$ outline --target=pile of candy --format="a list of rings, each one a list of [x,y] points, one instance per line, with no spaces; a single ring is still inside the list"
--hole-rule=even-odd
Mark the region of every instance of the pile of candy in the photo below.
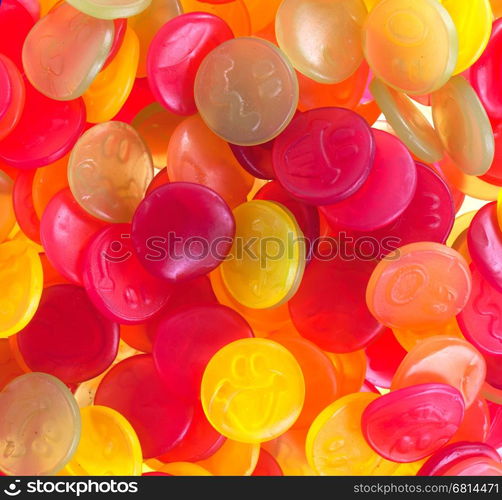
[[[502,475],[502,195],[502,106],[502,0],[2,0],[0,14],[0,471],[15,475]],[[465,197],[487,201],[476,211],[458,213]]]

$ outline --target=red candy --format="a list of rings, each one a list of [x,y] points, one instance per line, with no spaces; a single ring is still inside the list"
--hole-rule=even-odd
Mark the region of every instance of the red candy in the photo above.
[[[367,284],[374,264],[360,262],[356,265],[338,260],[325,261],[313,259],[305,271],[304,276],[298,291],[289,302],[289,308],[292,320],[299,333],[304,337],[318,345],[323,350],[342,353],[354,351],[363,348],[384,331],[384,327],[371,315],[366,305],[365,296]]]
[[[426,461],[418,472],[416,476],[441,476],[449,468],[466,459],[476,457],[485,457],[499,462],[500,458],[495,450],[487,444],[475,442],[459,442],[447,445],[436,452]]]
[[[13,83],[10,78],[10,76],[5,63],[6,57],[0,54],[0,120],[2,120],[11,105],[12,101],[13,93]]]
[[[261,448],[259,458],[255,468],[253,472],[252,476],[284,476],[281,468],[273,456],[265,450],[266,449]]]
[[[315,241],[319,238],[320,230],[320,224],[318,211],[314,206],[308,205],[292,198],[277,181],[273,181],[264,185],[255,196],[254,199],[274,201],[281,203],[284,206],[293,214],[301,229],[306,240],[306,257],[309,261],[315,248]]]
[[[157,327],[153,352],[154,361],[160,375],[171,392],[181,397],[191,400],[199,397],[201,380],[205,367],[214,354],[224,346],[236,340],[253,337],[253,332],[245,320],[237,313],[228,307],[217,304],[207,304],[209,305],[190,306],[176,311],[164,317]]]
[[[363,414],[361,424],[364,435],[368,443],[375,451],[388,460],[407,463],[422,459],[430,455],[446,444],[458,429],[462,421],[464,413],[464,405],[463,398],[459,391],[446,384],[420,384],[391,392],[370,403]]]
[[[55,285],[45,289],[38,308],[33,319],[17,336],[18,345],[24,360],[31,370],[52,374],[67,383],[75,383],[88,380],[100,374],[110,366],[116,356],[119,342],[119,329],[117,324],[107,320],[94,308],[83,289],[74,285]]]
[[[0,141],[13,130],[20,120],[24,107],[26,94],[24,80],[20,72],[13,62],[2,54],[0,54],[0,72],[4,78],[8,78],[9,81],[10,93],[7,94],[8,98],[8,107],[3,109],[3,116],[0,117]]]
[[[470,69],[469,74],[471,84],[476,91],[490,119],[497,121],[502,119],[502,95],[499,91],[501,82],[500,73],[500,68],[502,64],[502,20],[498,19],[493,24],[491,38],[485,50],[479,59]]]
[[[399,365],[407,353],[395,338],[392,330],[386,329],[378,338],[369,344],[366,348],[367,367],[366,378],[371,384],[384,388],[390,388],[392,379]]]
[[[131,224],[114,224],[104,228],[96,234],[88,246],[83,264],[83,283],[90,298],[94,304],[103,314],[111,319],[124,324],[133,324],[145,322],[159,312],[167,302],[172,290],[170,284],[150,274],[142,265],[133,252],[131,237]]]
[[[320,208],[329,223],[336,226],[345,226],[352,229],[362,231],[373,231],[381,228],[395,221],[408,207],[415,193],[417,181],[417,171],[415,163],[406,147],[395,137],[385,132],[373,130],[376,143],[376,151],[374,163],[368,178],[361,188],[348,198],[338,203]]]
[[[268,180],[276,177],[273,169],[272,154],[274,140],[265,143],[253,146],[245,146],[232,144],[228,143],[235,157],[241,166],[248,172],[255,177]]]
[[[105,222],[94,218],[86,213],[75,200],[69,189],[63,189],[48,204],[41,218],[40,231],[40,237],[47,256],[52,265],[65,277],[79,285],[82,281],[82,260],[85,248],[95,233],[107,225]]]
[[[33,181],[35,174],[35,169],[30,171],[21,171],[15,180],[13,194],[13,205],[17,221],[22,231],[33,241],[40,243],[40,222],[34,208],[32,192]]]
[[[181,182],[161,186],[145,198],[137,208],[132,224],[132,241],[137,255],[145,268],[155,275],[173,282],[185,280],[206,274],[215,268],[230,250],[235,230],[235,223],[233,215],[225,201],[215,192],[201,185]]]
[[[208,53],[223,42],[233,38],[233,33],[227,24],[221,19],[211,14],[200,12],[193,12],[175,17],[166,23],[156,34],[149,47],[147,65],[148,78],[150,87],[158,102],[171,112],[182,115],[190,115],[197,111],[194,98],[194,86],[195,78],[199,65]]]
[[[54,162],[68,153],[84,130],[86,112],[82,98],[70,101],[57,101],[49,99],[37,91],[25,80],[26,92],[26,102],[19,122],[12,132],[0,143],[0,159],[12,166],[23,169],[37,168]]]
[[[273,148],[273,164],[276,178],[291,195],[306,202],[317,205],[324,205],[341,201],[354,194],[365,182],[371,170],[375,153],[375,145],[372,132],[366,122],[353,111],[341,108],[319,108],[296,115],[286,129],[275,140]]]
[[[482,207],[474,217],[468,230],[468,243],[469,253],[474,263],[479,271],[488,282],[498,291],[502,292],[502,267],[499,260],[502,256],[502,235],[497,220],[496,203],[491,203]]]
[[[105,376],[98,387],[95,398],[95,404],[111,407],[119,412],[131,423],[137,434],[141,444],[144,458],[156,457],[165,453],[175,446],[182,440],[190,425],[193,415],[193,408],[187,403],[177,398],[169,392],[157,372],[151,355],[141,355],[128,358],[115,365]]]
[[[26,37],[31,28],[34,24],[34,20],[28,11],[16,0],[2,0],[0,8],[0,53],[6,56],[14,62],[19,69],[23,69],[21,57],[23,44]]]

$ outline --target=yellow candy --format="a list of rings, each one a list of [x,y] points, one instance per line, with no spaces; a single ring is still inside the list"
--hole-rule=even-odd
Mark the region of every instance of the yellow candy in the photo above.
[[[321,475],[388,475],[395,471],[398,465],[381,457],[369,447],[361,431],[361,416],[367,405],[380,396],[372,393],[356,393],[342,397],[330,405],[318,415],[312,424],[307,434],[306,447],[307,458],[312,469]]]
[[[100,123],[110,120],[118,113],[129,96],[133,86],[139,59],[139,43],[138,38],[132,29],[128,27],[124,36],[124,39],[118,52],[108,66],[102,71],[98,75],[94,81],[83,96],[87,112],[87,121],[91,123]]]
[[[43,271],[39,255],[35,249],[21,240],[12,240],[0,244],[0,287],[2,291],[0,302],[0,338],[5,338],[16,333],[24,328],[34,315],[39,303],[43,286]]]
[[[454,74],[461,73],[472,65],[482,54],[489,40],[492,27],[493,15],[489,0],[441,0],[441,2],[450,15],[457,29],[459,46],[458,58],[456,66],[454,70]]]
[[[305,264],[305,244],[302,233],[295,219],[289,211],[280,204],[268,201],[256,200],[239,205],[234,211],[236,222],[236,237],[229,256],[221,265],[222,278],[227,289],[238,302],[250,308],[263,309],[275,307],[287,301],[296,292],[302,277]]]
[[[457,63],[458,41],[455,25],[445,8],[436,0],[383,0],[373,8],[368,16],[363,32],[363,48],[367,60],[375,75],[393,88],[411,94],[424,95],[438,89],[450,78]]]
[[[74,455],[64,469],[64,473],[74,476],[86,476],[90,475],[107,476],[141,475],[142,467],[142,453],[138,438],[130,423],[119,413],[113,409],[101,406],[88,406],[80,410],[82,426],[80,442]]]
[[[371,92],[390,125],[396,134],[403,142],[418,158],[428,162],[434,162],[442,159],[442,145],[436,132],[418,108],[409,97],[387,86],[378,79],[373,79],[370,85]]]
[[[493,162],[495,147],[493,131],[488,116],[474,90],[463,76],[455,76],[439,90],[432,94],[432,114],[435,127],[442,142],[447,152],[459,169],[466,174],[477,176],[485,174],[489,169]]]
[[[198,466],[208,470],[211,474],[219,476],[248,476],[252,474],[255,468],[259,458],[260,449],[260,445],[256,443],[242,443],[230,439],[226,439],[222,446],[210,457],[204,460],[197,462]]]
[[[178,0],[153,0],[148,8],[139,14],[128,19],[128,26],[132,28],[138,37],[140,48],[139,62],[136,75],[138,78],[145,77],[147,73],[146,66],[147,55],[148,49],[153,38],[162,26],[171,19],[184,12]]]
[[[201,384],[201,399],[204,411],[209,421],[220,433],[229,438],[243,443],[258,443],[270,440],[282,434],[292,426],[298,417],[303,406],[305,394],[305,386],[302,371],[297,361],[289,351],[279,344],[267,339],[254,338],[238,340],[226,345],[215,354],[206,367]]]
[[[208,471],[199,465],[194,463],[186,462],[174,462],[166,464],[162,467],[160,471],[174,476],[212,476],[212,474]]]
[[[286,54],[295,68],[303,74],[312,79],[321,83],[329,84],[338,83],[348,78],[356,71],[363,59],[361,44],[361,29],[367,14],[367,10],[362,0],[284,0],[277,13],[275,24],[277,40],[280,47]]]
[[[470,225],[470,224],[477,212],[477,210],[473,210],[456,217],[454,224],[446,242],[447,246],[452,247],[454,243],[457,239]]]

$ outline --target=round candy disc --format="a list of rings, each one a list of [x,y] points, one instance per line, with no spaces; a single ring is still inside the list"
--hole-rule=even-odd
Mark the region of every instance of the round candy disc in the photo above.
[[[69,389],[58,379],[50,375],[42,373],[29,373],[16,378],[7,385],[0,394],[0,411],[2,415],[0,426],[0,470],[9,475],[53,475],[59,472],[72,457],[80,439],[80,416],[77,404]]]
[[[298,82],[293,69],[280,50],[267,41],[257,38],[237,38],[223,43],[210,52],[200,65],[195,81],[195,101],[202,118],[215,133],[229,142],[242,145],[251,145],[264,143],[274,138],[286,127],[295,113],[298,101]]]
[[[356,265],[338,260],[325,261],[315,258],[306,268],[303,279],[297,293],[289,302],[289,308],[292,320],[301,335],[310,340],[326,351],[344,353],[354,351],[362,348],[384,331],[383,327],[370,313],[365,302],[365,291],[372,267],[364,264]],[[358,318],[357,322],[353,321],[354,316]]]
[[[454,75],[461,73],[473,65],[483,53],[489,41],[492,28],[493,16],[490,0],[441,0],[441,3],[449,13],[455,25],[457,31],[459,47],[458,58],[454,71]]]
[[[167,166],[168,177],[173,182],[192,182],[204,185],[218,193],[232,209],[244,202],[253,185],[254,178],[242,168],[234,156],[228,144],[212,132],[198,115],[194,115],[183,120],[172,133],[167,152],[168,159]]]
[[[445,384],[430,384],[415,385],[388,393],[371,402],[364,411],[361,421],[361,426],[365,437],[368,443],[375,451],[388,460],[406,463],[422,459],[430,455],[446,444],[455,433],[461,424],[464,413],[464,404],[462,396],[457,389]]]
[[[0,303],[0,337],[5,338],[17,333],[29,323],[36,311],[41,297],[43,284],[43,273],[40,258],[36,250],[21,240],[6,241],[0,245],[0,283],[3,291]]]
[[[137,78],[147,77],[147,55],[153,39],[166,22],[184,13],[179,0],[153,0],[148,8],[127,20],[127,25],[132,28],[138,37],[140,46],[140,54],[137,72]]]
[[[228,438],[247,443],[257,443],[275,438],[290,428],[299,416],[304,402],[305,390],[304,378],[299,364],[290,352],[279,344],[270,340],[254,338],[237,340],[220,349],[211,359],[206,367],[201,384],[201,401],[207,418],[216,429]]]
[[[64,472],[74,476],[127,476],[140,475],[142,468],[142,456],[141,447],[137,435],[129,422],[119,413],[113,409],[102,406],[88,406],[80,410],[82,426],[80,441],[75,453],[69,463],[65,466]]]
[[[233,38],[233,33],[226,23],[221,19],[211,14],[200,12],[194,12],[178,16],[163,25],[158,31],[148,49],[148,77],[151,89],[157,100],[168,110],[175,114],[187,115],[195,113],[197,110],[194,98],[194,84],[197,71],[203,59],[214,49],[223,42]]]
[[[500,458],[495,450],[487,444],[479,442],[460,442],[456,443],[451,443],[436,452],[426,461],[418,472],[416,476],[436,476],[443,475],[444,471],[463,460],[474,457],[486,457],[495,460],[500,460]]]
[[[131,224],[113,224],[103,229],[95,235],[86,250],[85,260],[83,262],[83,282],[90,299],[103,315],[115,321],[125,324],[143,323],[158,313],[167,302],[172,292],[172,288],[169,284],[148,272],[134,253],[131,238]]]
[[[493,132],[488,116],[475,92],[463,76],[455,76],[439,90],[432,94],[432,114],[436,130],[448,154],[458,167],[466,174],[476,176],[484,174],[488,171],[493,162],[495,149]]]
[[[471,290],[471,275],[467,264],[462,256],[456,251],[438,243],[428,242],[420,242],[403,246],[390,254],[377,265],[368,283],[366,298],[369,309],[375,317],[384,324],[393,328],[407,328],[424,329],[445,323],[459,313],[467,303]]]
[[[375,75],[393,88],[409,94],[425,95],[441,87],[451,76],[457,63],[458,43],[456,28],[446,9],[437,0],[383,0],[374,7],[369,14],[363,30],[363,47],[366,58]]]
[[[117,353],[119,338],[119,330],[118,325],[106,319],[95,309],[82,288],[74,285],[56,285],[44,289],[39,307],[32,320],[17,336],[18,346],[25,362],[31,370],[49,373],[68,383],[76,383],[90,379],[102,373],[111,365]]]
[[[0,160],[15,167],[23,169],[37,168],[53,162],[64,156],[74,146],[75,142],[84,129],[85,121],[85,108],[83,102],[80,98],[72,101],[54,101],[41,94],[26,81],[26,101],[19,122],[12,132],[0,143]]]
[[[138,14],[150,6],[151,0],[70,0],[68,3],[72,5],[77,9],[89,15],[90,16],[102,19],[108,19],[127,18]]]
[[[485,50],[479,59],[470,69],[469,78],[487,113],[490,118],[495,121],[499,121],[502,117],[502,98],[496,91],[500,83],[500,75],[498,69],[502,61],[502,20],[494,21],[490,40]]]
[[[277,39],[280,47],[286,54],[296,69],[308,77],[325,84],[341,82],[351,76],[362,62],[363,58],[361,43],[361,31],[367,12],[363,0],[343,0],[334,2],[330,0],[285,0],[281,4],[276,16],[275,25]]]
[[[361,187],[368,177],[375,157],[375,143],[372,132],[366,122],[353,111],[341,108],[319,108],[296,115],[284,132],[274,141],[273,154],[273,162],[276,178],[291,195],[311,204],[324,205],[340,201],[355,193]]]
[[[487,401],[481,396],[477,396],[472,403],[465,411],[463,420],[458,430],[450,441],[450,443],[455,442],[470,441],[481,442],[486,442],[490,431],[491,420],[490,411]]]
[[[469,253],[478,270],[489,283],[500,292],[502,292],[502,267],[500,264],[500,258],[502,255],[502,235],[497,220],[496,207],[496,203],[491,203],[482,207],[478,212],[472,221],[468,231],[468,243]]]
[[[79,11],[67,3],[62,3],[54,8],[32,28],[25,41],[23,48],[23,65],[27,78],[36,89],[47,97],[57,100],[70,100],[81,96],[93,81],[105,63],[111,48],[114,37],[114,25],[112,21],[93,18]],[[77,52],[79,57],[75,58]]]
[[[305,446],[308,463],[318,475],[383,475],[392,473],[397,467],[397,465],[381,457],[368,446],[361,432],[361,415],[368,404],[377,399],[378,395],[369,393],[355,393],[343,397],[337,400],[322,411],[313,422],[308,432]]]
[[[437,133],[417,107],[406,94],[397,91],[387,86],[381,81],[374,78],[370,85],[371,92],[385,116],[386,119],[397,135],[410,150],[414,154],[421,160],[429,162],[434,162],[442,159],[443,149]]]
[[[275,307],[285,302],[294,295],[300,283],[305,265],[305,242],[299,226],[290,212],[280,204],[268,201],[254,200],[241,205],[234,210],[236,222],[236,234],[229,258],[222,263],[221,270],[224,283],[230,293],[238,302],[247,307],[259,309],[265,309]]]
[[[54,196],[47,206],[42,216],[40,224],[40,237],[46,254],[50,262],[63,276],[76,283],[82,283],[82,273],[81,260],[84,256],[84,250],[94,234],[107,225],[103,222],[85,213],[74,198],[69,189],[64,189]]]
[[[138,133],[130,126],[121,122],[107,122],[95,126],[88,130],[79,138],[72,151],[68,166],[68,175],[70,188],[76,200],[87,213],[108,222],[130,222],[135,210],[142,199],[153,176],[153,167],[150,153]]]
[[[429,383],[442,383],[450,385],[458,389],[463,396],[466,408],[471,406],[480,392],[486,373],[486,364],[481,354],[475,347],[465,340],[446,336],[438,336],[425,339],[416,345],[407,355],[398,368],[392,381],[392,390],[398,389],[418,384]]]
[[[343,226],[360,231],[372,231],[388,225],[397,219],[409,205],[415,193],[417,181],[417,175],[415,163],[406,147],[395,137],[385,132],[378,130],[373,130],[376,146],[374,163],[367,179],[355,193],[339,202],[332,205],[323,206],[321,210],[330,224]]]
[[[139,42],[135,33],[131,28],[127,28],[123,41],[117,53],[108,66],[99,73],[90,86],[83,95],[83,99],[87,110],[87,121],[91,123],[101,123],[112,119],[120,111],[130,94],[134,84],[139,57]]]
[[[100,383],[95,398],[95,404],[109,407],[115,409],[130,422],[137,434],[141,444],[144,458],[156,457],[166,452],[178,443],[186,433],[192,419],[192,408],[187,403],[180,400],[170,393],[165,386],[156,371],[152,357],[148,355],[138,355],[126,359],[113,366],[107,373]]]
[[[4,109],[4,113],[0,120],[0,140],[7,136],[16,126],[21,118],[25,102],[25,86],[23,77],[18,69],[12,61],[2,54],[0,54],[0,61],[2,65],[0,68],[0,72],[4,72],[4,77],[8,78],[11,92],[6,94],[5,97],[9,97],[8,107]]]
[[[227,307],[217,304],[184,307],[164,317],[159,323],[156,330],[153,353],[154,361],[159,373],[171,391],[181,397],[192,399],[197,399],[200,393],[200,386],[204,369],[209,361],[216,352],[229,343],[242,338],[253,337],[253,332],[247,323],[239,314]],[[185,369],[189,366],[190,370]]]
[[[177,182],[159,187],[143,200],[135,213],[132,225],[132,240],[136,254],[146,269],[155,275],[170,281],[182,281],[206,274],[219,265],[229,252],[235,230],[234,218],[228,206],[217,193],[201,185]]]

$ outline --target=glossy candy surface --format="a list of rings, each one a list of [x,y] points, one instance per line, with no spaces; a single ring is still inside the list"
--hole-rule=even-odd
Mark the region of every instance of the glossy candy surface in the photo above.
[[[264,143],[274,138],[287,126],[294,114],[298,100],[298,81],[292,68],[279,49],[267,41],[256,38],[239,38],[224,42],[207,55],[200,66],[195,81],[195,101],[202,118],[213,131],[228,142],[243,145],[252,145]]]
[[[57,473],[70,460],[79,442],[81,421],[77,403],[68,388],[59,379],[47,374],[34,372],[20,376],[10,382],[0,394],[0,405],[2,416],[2,422],[0,426],[0,444],[2,451],[0,461],[0,470],[10,475],[49,475]]]
[[[352,111],[340,108],[321,108],[298,114],[280,136],[275,140],[273,148],[273,164],[276,178],[290,194],[310,204],[325,205],[341,201],[357,192],[368,178],[375,156],[375,142],[372,132],[364,120]]]
[[[11,60],[2,54],[0,54],[0,71],[2,75],[5,94],[3,95],[4,103],[3,114],[0,120],[0,140],[7,136],[17,125],[21,117],[24,108],[25,100],[25,86],[23,77],[19,70]]]
[[[113,19],[130,17],[140,13],[150,5],[151,0],[70,0],[68,3],[72,5],[79,10],[91,16],[102,19]]]
[[[31,370],[52,374],[67,383],[75,383],[90,379],[98,375],[111,365],[117,353],[119,338],[118,325],[104,318],[93,306],[83,289],[74,285],[56,285],[44,289],[39,306],[32,320],[17,336],[18,345],[24,360]]]
[[[205,413],[212,425],[228,438],[250,443],[255,443],[273,439],[291,427],[300,414],[304,402],[305,392],[304,379],[299,364],[290,352],[279,344],[270,340],[262,339],[241,339],[226,345],[213,356],[206,367],[201,384],[201,399]]]
[[[135,213],[132,225],[132,241],[136,254],[147,270],[158,277],[175,282],[197,277],[207,273],[217,267],[229,252],[235,231],[235,220],[228,206],[220,196],[208,188],[195,184],[178,182],[159,187],[143,200]]]
[[[108,222],[130,222],[132,215],[142,199],[149,184],[153,177],[153,168],[151,156],[142,139],[132,127],[124,123],[114,121],[97,125],[88,130],[79,138],[72,151],[68,166],[68,176],[70,188],[76,200],[84,210],[93,216]]]
[[[368,405],[363,414],[361,424],[364,435],[369,445],[382,456],[396,462],[412,462],[427,457],[440,448],[454,435],[461,423],[464,412],[464,405],[462,396],[456,389],[445,384],[430,384],[415,385],[389,393],[373,401]]]

